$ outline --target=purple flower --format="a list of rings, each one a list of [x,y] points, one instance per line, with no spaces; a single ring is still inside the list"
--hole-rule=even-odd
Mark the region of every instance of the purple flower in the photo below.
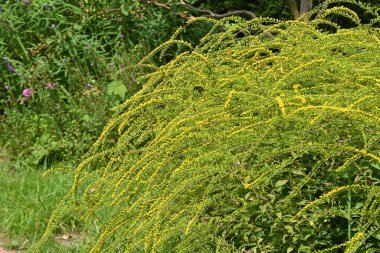
[[[31,0],[23,0],[24,5],[28,5],[27,6],[31,4]]]
[[[8,62],[7,61],[7,66],[9,71],[12,73],[16,73],[16,69]]]
[[[13,73],[16,73],[16,69],[12,66],[8,57],[4,56],[2,57],[3,59],[6,63],[9,71]]]
[[[50,81],[49,81],[46,86],[46,88],[50,90],[54,90],[55,86],[55,83],[54,83]]]
[[[27,98],[33,95],[33,90],[28,88],[26,89],[24,89],[22,93],[23,96]]]
[[[10,87],[7,85],[5,87],[4,85],[4,90],[7,91],[8,91]]]

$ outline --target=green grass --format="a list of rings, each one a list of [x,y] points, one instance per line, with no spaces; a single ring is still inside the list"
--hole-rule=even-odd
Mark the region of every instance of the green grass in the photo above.
[[[72,178],[70,174],[55,173],[42,177],[44,169],[30,169],[21,171],[13,169],[11,163],[3,156],[0,160],[0,234],[4,234],[8,240],[5,243],[7,248],[16,250],[27,249],[42,235],[52,212],[62,198],[68,191],[71,186]],[[56,232],[54,236],[43,250],[43,252],[77,252],[81,245],[79,237],[82,237],[76,232],[77,226],[74,217],[67,217],[61,222],[60,227]],[[70,235],[69,239],[63,240],[62,235]]]

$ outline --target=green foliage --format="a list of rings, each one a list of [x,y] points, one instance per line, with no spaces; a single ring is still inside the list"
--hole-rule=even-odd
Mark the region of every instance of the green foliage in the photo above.
[[[5,123],[0,124],[0,132],[5,134],[1,138],[12,152],[9,154],[13,163],[15,168],[30,167],[34,168],[38,165],[46,165],[55,164],[65,161],[71,161],[72,164],[76,162],[76,158],[79,157],[88,150],[89,146],[96,138],[104,124],[103,122],[108,116],[110,103],[106,95],[94,87],[92,89],[84,88],[81,93],[74,97],[68,94],[66,96],[57,94],[60,91],[44,91],[49,94],[40,94],[41,98],[33,98],[28,101],[28,104],[18,110],[14,108],[8,112]],[[39,104],[43,105],[42,109]]]
[[[101,131],[110,113],[109,108],[113,107],[139,89],[140,85],[135,79],[136,75],[145,72],[128,68],[169,37],[176,26],[184,22],[175,13],[133,0],[93,1],[49,1],[35,0],[33,1],[8,1],[0,3],[0,85],[0,146],[6,146],[10,151],[11,159],[17,168],[27,167],[60,161],[69,161],[73,162],[87,150]],[[177,52],[167,52],[166,59],[171,59]],[[115,75],[119,69],[129,69],[122,75]]]
[[[380,177],[380,107],[380,64],[379,29],[371,22],[362,23],[362,17],[343,4],[349,3],[366,13],[371,11],[369,6],[343,0],[339,6],[330,6],[319,19],[284,22],[269,18],[246,21],[236,18],[228,18],[218,21],[202,19],[190,21],[189,26],[196,22],[215,23],[210,32],[195,45],[176,39],[181,30],[150,54],[158,54],[177,44],[184,52],[161,68],[150,65],[146,57],[140,67],[151,67],[154,71],[139,78],[145,82],[141,90],[114,109],[114,115],[90,151],[75,171],[72,195],[76,210],[88,230],[94,222],[101,225],[98,237],[85,244],[84,252],[240,252],[298,252],[375,252],[380,246],[380,190],[378,184]],[[42,239],[33,249],[36,253],[49,237],[60,219],[67,211],[63,208],[57,208]],[[349,29],[340,28],[339,16],[349,19]],[[378,14],[373,12],[373,20],[378,20]]]
[[[107,87],[107,93],[111,95],[113,94],[117,95],[121,98],[124,99],[125,95],[127,91],[127,89],[124,84],[120,81],[114,81],[110,83],[109,83]]]

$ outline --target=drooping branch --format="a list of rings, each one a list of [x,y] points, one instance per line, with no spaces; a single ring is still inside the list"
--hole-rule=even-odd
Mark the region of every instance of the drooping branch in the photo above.
[[[220,14],[218,14],[210,10],[208,10],[197,8],[187,3],[182,0],[180,0],[178,4],[176,5],[182,6],[194,12],[202,14],[202,16],[210,17],[214,18],[219,19],[230,16],[236,15],[240,16],[241,15],[249,17],[253,19],[257,17],[256,14],[250,11],[246,10],[238,10],[230,11],[226,13]]]
[[[218,14],[210,10],[202,9],[193,6],[189,4],[182,0],[180,0],[176,5],[189,10],[189,11],[200,14],[201,16],[219,19],[226,17],[233,16],[245,16],[250,18],[253,19],[258,18],[256,14],[250,11],[246,10],[236,10],[227,12],[222,14]],[[168,4],[164,4],[154,1],[149,2],[159,7],[164,8],[170,10],[172,9],[172,6]],[[188,19],[194,18],[193,16],[189,16],[189,17],[185,14],[181,12],[177,14],[183,18]],[[273,38],[275,36],[269,32],[265,32],[265,34],[269,37]],[[261,23],[257,23],[260,24],[261,26]]]
[[[318,19],[326,10],[328,7],[328,3],[324,3],[322,6],[321,10],[320,10],[314,19]]]
[[[171,10],[171,7],[169,5],[156,2],[157,1],[152,2],[150,2],[157,6],[168,10]]]
[[[246,10],[235,10],[231,11],[221,14],[216,13],[210,10],[209,10],[198,8],[189,4],[182,0],[180,0],[176,5],[183,8],[187,9],[190,11],[201,15],[201,16],[214,18],[216,19],[220,19],[225,17],[234,16],[243,16],[247,17],[251,19],[257,18],[256,14],[250,11]],[[170,4],[166,4],[160,3],[156,1],[150,1],[150,3],[162,8],[163,8],[171,11],[172,7]]]
[[[237,10],[229,11],[225,13],[219,14],[207,9],[202,9],[194,6],[188,3],[183,0],[179,0],[175,5],[186,9],[194,13],[196,13],[202,16],[214,18],[219,19],[231,16],[243,16],[247,17],[251,19],[257,18],[257,16],[254,12],[246,10]],[[296,0],[289,0],[290,10],[294,19],[297,19],[304,14],[308,12],[312,9],[313,5],[313,0],[301,0],[299,8]],[[152,4],[165,9],[169,10],[173,9],[171,4],[166,4],[160,3],[156,1],[147,1]],[[182,12],[180,17],[186,17]]]

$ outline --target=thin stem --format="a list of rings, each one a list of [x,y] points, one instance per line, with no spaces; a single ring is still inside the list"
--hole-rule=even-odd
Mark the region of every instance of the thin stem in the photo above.
[[[351,190],[348,190],[348,201],[347,205],[348,211],[348,218],[347,216],[348,222],[348,240],[351,240],[352,235],[351,234],[351,225],[352,219],[351,215],[352,201]]]

